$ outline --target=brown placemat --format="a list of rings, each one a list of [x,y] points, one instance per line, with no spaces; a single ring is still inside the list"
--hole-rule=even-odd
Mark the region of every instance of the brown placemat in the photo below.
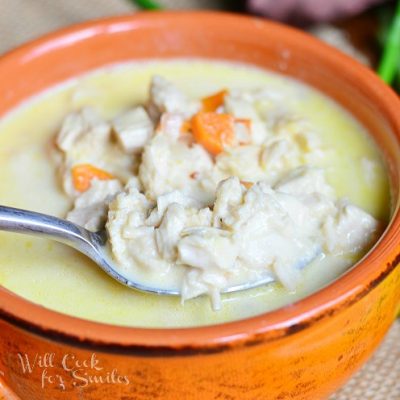
[[[0,0],[0,54],[26,41],[58,28],[89,19],[121,14],[138,10],[129,0]],[[400,321],[396,321],[383,343],[367,364],[340,390],[329,400],[400,400]],[[159,0],[160,3],[169,8],[179,9],[186,8],[203,8],[214,9],[222,8],[227,2],[211,0]]]

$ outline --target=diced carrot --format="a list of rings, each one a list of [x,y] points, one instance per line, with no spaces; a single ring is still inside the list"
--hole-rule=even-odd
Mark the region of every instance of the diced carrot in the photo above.
[[[180,133],[183,134],[184,134],[188,133],[191,129],[191,121],[189,120],[185,120],[182,124],[180,129]]]
[[[225,88],[225,90],[220,91],[210,96],[206,97],[202,99],[202,111],[205,112],[215,112],[222,104],[223,106],[225,96],[226,96],[228,92]]]
[[[111,174],[92,165],[88,164],[80,164],[72,167],[72,177],[74,186],[77,191],[83,192],[89,189],[92,179],[96,178],[102,180],[106,180],[115,178]]]
[[[240,182],[246,189],[250,189],[254,184],[253,182],[245,181],[240,181]]]
[[[233,145],[235,140],[234,131],[234,117],[228,114],[220,114],[211,112],[207,113],[203,112],[198,112],[192,119],[192,129],[193,135],[196,141],[212,154],[215,155],[223,151],[225,146]]]

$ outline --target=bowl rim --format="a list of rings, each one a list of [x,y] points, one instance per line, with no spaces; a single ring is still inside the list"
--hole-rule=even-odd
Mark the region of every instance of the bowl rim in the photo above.
[[[400,237],[400,217],[398,199],[396,199],[396,206],[389,225],[380,240],[364,258],[343,275],[315,293],[290,305],[246,319],[207,326],[176,328],[145,328],[114,325],[83,319],[51,310],[30,301],[0,286],[0,318],[26,331],[59,342],[64,342],[74,346],[106,349],[108,352],[172,355],[222,351],[235,345],[249,345],[265,341],[272,341],[297,332],[349,306],[365,296],[398,266],[400,256],[394,257],[393,252]],[[113,25],[124,24],[126,29],[136,29],[139,22],[156,25],[160,22],[180,23],[185,19],[196,17],[196,23],[201,24],[211,20],[221,23],[257,25],[258,33],[265,28],[301,39],[303,48],[318,50],[331,63],[335,63],[348,74],[348,79],[361,79],[366,90],[385,112],[385,116],[390,120],[394,132],[400,132],[399,98],[375,73],[339,51],[296,29],[257,17],[210,11],[164,11],[160,12],[142,12],[90,21],[74,25],[43,36],[6,53],[0,57],[0,64],[17,62],[41,47],[49,49],[62,45],[63,39],[83,40],[80,32],[90,29],[92,41],[99,32],[110,31]],[[392,258],[392,263],[383,263]]]

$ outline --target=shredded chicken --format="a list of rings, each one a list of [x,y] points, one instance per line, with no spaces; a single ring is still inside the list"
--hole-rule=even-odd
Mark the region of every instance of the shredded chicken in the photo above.
[[[57,138],[57,145],[63,156],[61,168],[65,191],[74,201],[74,209],[68,213],[67,218],[92,230],[98,230],[106,224],[114,258],[124,273],[153,273],[180,288],[183,301],[206,293],[211,298],[215,309],[221,308],[220,291],[238,282],[247,282],[265,278],[277,281],[290,291],[295,290],[302,278],[301,268],[318,254],[344,255],[365,250],[380,232],[380,224],[371,215],[345,200],[337,198],[333,189],[326,181],[324,170],[313,165],[326,154],[317,134],[308,121],[298,117],[285,107],[279,93],[263,90],[228,92],[207,121],[217,121],[217,129],[233,127],[233,131],[226,132],[219,138],[208,134],[207,129],[193,125],[191,118],[201,112],[202,102],[198,99],[190,99],[170,82],[161,77],[154,77],[150,85],[148,106],[139,105],[107,122],[90,108],[67,116]],[[81,176],[73,176],[77,164],[86,173]],[[82,192],[82,182],[88,179],[88,189]],[[224,125],[225,121],[233,121],[233,125]],[[233,140],[222,140],[232,134]]]

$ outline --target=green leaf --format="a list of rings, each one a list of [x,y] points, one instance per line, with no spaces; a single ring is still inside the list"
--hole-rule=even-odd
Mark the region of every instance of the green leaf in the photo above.
[[[378,73],[383,80],[390,85],[392,84],[397,74],[400,62],[400,0],[399,0],[396,9],[395,14],[392,21],[388,31],[386,42],[383,51],[383,53],[380,64],[378,68]]]
[[[130,1],[141,8],[148,10],[161,10],[163,7],[156,2],[152,0],[128,0]]]

